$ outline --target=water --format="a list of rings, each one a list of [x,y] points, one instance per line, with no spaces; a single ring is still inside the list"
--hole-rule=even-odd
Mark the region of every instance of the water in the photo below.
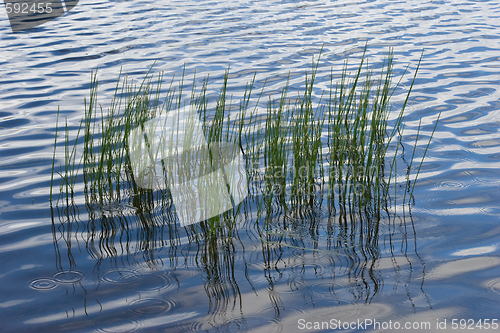
[[[283,332],[306,331],[314,322],[371,320],[417,324],[430,323],[433,330],[446,319],[450,331],[453,319],[499,320],[500,278],[499,171],[500,164],[499,103],[499,4],[494,1],[375,1],[361,2],[289,1],[229,2],[207,1],[110,1],[79,4],[65,16],[23,33],[11,34],[6,14],[0,22],[1,45],[0,58],[0,261],[0,318],[4,332],[39,332],[224,331]],[[278,222],[267,238],[260,238],[253,207],[249,203],[233,238],[193,238],[190,229],[168,226],[169,211],[151,211],[146,225],[131,207],[116,204],[105,210],[97,225],[82,204],[73,211],[49,211],[48,196],[57,107],[73,129],[83,116],[83,98],[88,96],[91,69],[99,68],[100,100],[106,109],[120,68],[139,80],[152,64],[168,78],[181,76],[184,64],[187,77],[211,75],[213,95],[230,63],[230,92],[239,97],[255,72],[258,87],[268,76],[267,92],[272,93],[281,88],[290,71],[292,85],[300,86],[303,74],[324,43],[323,58],[317,80],[318,89],[327,87],[330,66],[339,67],[347,56],[358,59],[367,39],[369,61],[378,67],[389,46],[394,47],[396,75],[409,63],[411,72],[425,49],[406,120],[409,140],[415,134],[419,119],[428,135],[439,112],[443,112],[419,178],[411,218],[379,221],[378,234],[359,237],[360,225],[342,228],[338,221],[318,212],[314,232],[295,219]],[[409,75],[402,82],[402,90],[409,88]],[[349,330],[371,331],[371,326]]]

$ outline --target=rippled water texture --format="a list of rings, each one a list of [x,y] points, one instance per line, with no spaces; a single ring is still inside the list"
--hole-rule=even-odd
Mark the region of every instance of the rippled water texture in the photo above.
[[[430,322],[457,319],[499,319],[500,277],[500,122],[500,6],[497,1],[182,1],[82,1],[66,15],[25,32],[12,34],[6,12],[0,8],[0,322],[2,332],[130,332],[139,331],[299,332],[299,322],[375,319],[379,321]],[[239,98],[256,71],[257,88],[268,78],[266,94],[273,94],[282,88],[290,71],[292,87],[301,87],[304,71],[310,69],[312,56],[324,46],[316,84],[316,97],[328,86],[331,65],[337,71],[348,56],[357,61],[367,40],[369,62],[378,68],[389,47],[394,47],[396,75],[400,75],[407,64],[412,75],[423,49],[424,54],[410,102],[405,130],[408,140],[413,140],[420,120],[424,137],[429,135],[439,111],[443,113],[419,177],[411,217],[379,221],[376,234],[359,234],[366,226],[344,224],[318,213],[315,233],[293,219],[276,227],[266,238],[261,238],[252,209],[243,216],[234,236],[218,240],[194,239],[189,231],[160,223],[167,213],[151,212],[151,219],[160,222],[146,228],[130,207],[112,206],[100,213],[108,218],[106,226],[92,224],[84,206],[73,207],[78,211],[55,211],[53,221],[48,198],[57,109],[73,130],[79,125],[90,84],[90,71],[98,67],[101,105],[107,109],[120,70],[140,80],[156,59],[155,72],[164,71],[165,81],[182,76],[184,64],[186,77],[211,75],[209,94],[214,96],[230,63],[229,93]],[[393,99],[399,104],[412,79],[408,74]],[[423,155],[423,143],[416,152],[416,157]]]

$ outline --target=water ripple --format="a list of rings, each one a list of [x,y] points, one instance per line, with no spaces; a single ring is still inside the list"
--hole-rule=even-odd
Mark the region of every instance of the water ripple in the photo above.
[[[58,282],[61,283],[75,283],[81,281],[83,278],[83,274],[77,271],[65,271],[54,274],[53,279]]]
[[[115,270],[111,270],[104,273],[101,279],[105,282],[111,283],[114,284],[128,284],[132,283],[136,281],[140,278],[139,274],[131,270],[123,269],[113,269]]]
[[[144,315],[151,316],[158,315],[171,310],[177,307],[175,302],[173,301],[156,298],[145,298],[139,299],[134,301],[129,304],[128,309],[133,313],[139,315]]]
[[[33,280],[29,285],[29,287],[35,290],[50,290],[54,289],[58,287],[58,283],[52,279],[48,278],[38,278],[40,279]]]
[[[129,318],[125,316],[108,316],[102,317],[99,320],[95,321],[94,326],[98,328],[94,332],[113,333],[122,333],[135,332],[141,329],[142,327],[140,320],[134,320]]]
[[[493,292],[497,294],[500,294],[500,278],[496,278],[491,280],[486,281],[483,285],[487,288]]]

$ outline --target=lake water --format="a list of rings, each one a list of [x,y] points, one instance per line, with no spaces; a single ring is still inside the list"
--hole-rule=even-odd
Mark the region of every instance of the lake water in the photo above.
[[[396,331],[394,322],[414,328],[430,326],[427,331],[460,331],[461,323],[480,331],[498,331],[492,323],[500,320],[500,31],[500,6],[497,1],[191,1],[83,1],[66,15],[25,32],[12,34],[5,11],[1,10],[0,34],[0,332],[244,332],[327,332],[340,322],[377,321],[380,325],[344,326],[346,331]],[[201,77],[211,74],[209,94],[214,94],[230,64],[229,92],[240,97],[256,71],[256,86],[262,86],[267,76],[267,94],[282,88],[290,71],[291,85],[299,87],[314,55],[324,46],[317,79],[318,93],[329,84],[330,67],[339,70],[347,56],[358,60],[368,40],[367,59],[376,66],[393,46],[396,76],[409,64],[410,75],[405,77],[394,101],[400,102],[424,48],[424,54],[409,105],[405,130],[411,140],[421,119],[423,134],[428,136],[440,111],[441,117],[421,171],[410,216],[382,220],[362,235],[362,228],[319,213],[314,234],[301,220],[277,225],[264,239],[250,203],[242,212],[234,235],[213,240],[193,235],[192,229],[165,222],[171,213],[160,209],[150,213],[146,224],[127,206],[112,207],[96,220],[84,205],[51,211],[48,200],[57,109],[73,129],[79,125],[90,86],[90,71],[98,67],[100,103],[107,108],[120,70],[140,80],[156,59],[153,72],[164,71],[167,83],[174,74]],[[314,322],[328,322],[330,327],[315,327]]]

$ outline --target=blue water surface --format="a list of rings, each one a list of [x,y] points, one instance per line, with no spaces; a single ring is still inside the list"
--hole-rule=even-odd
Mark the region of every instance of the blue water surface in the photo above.
[[[244,332],[327,332],[340,322],[374,321],[429,326],[432,332],[444,320],[451,331],[453,319],[464,319],[473,324],[500,321],[500,128],[500,4],[496,1],[386,1],[243,1],[82,1],[64,16],[20,33],[12,33],[5,10],[0,13],[0,332]],[[316,234],[292,218],[285,229],[281,223],[264,240],[255,225],[256,209],[250,203],[240,217],[236,236],[213,242],[193,238],[191,231],[165,222],[172,212],[155,210],[147,218],[154,223],[146,226],[130,206],[120,204],[99,212],[99,226],[81,201],[69,210],[49,207],[49,193],[57,110],[75,135],[84,113],[84,98],[89,96],[91,70],[98,68],[99,100],[104,110],[109,106],[120,70],[134,80],[141,80],[156,60],[153,72],[163,71],[166,83],[185,74],[186,81],[210,75],[208,96],[216,97],[226,69],[230,68],[228,91],[237,101],[256,72],[255,87],[262,87],[267,77],[266,94],[278,97],[289,75],[291,87],[300,87],[313,59],[323,49],[316,81],[315,97],[329,86],[332,65],[337,74],[346,59],[358,62],[367,43],[367,61],[378,69],[391,46],[394,50],[395,75],[399,77],[409,63],[408,71],[394,97],[395,106],[401,105],[423,51],[423,56],[407,110],[405,136],[411,143],[421,122],[421,135],[428,139],[440,111],[441,117],[418,178],[411,215],[379,221],[376,235],[359,235],[360,225],[343,226],[341,219],[319,214]],[[374,325],[350,327],[344,331],[377,331]],[[421,159],[426,143],[424,139],[415,153]],[[357,230],[352,238],[341,233]],[[315,329],[314,322],[329,324]],[[398,331],[382,325],[381,331]],[[491,326],[480,331],[498,331]],[[65,162],[59,155],[57,164]]]

